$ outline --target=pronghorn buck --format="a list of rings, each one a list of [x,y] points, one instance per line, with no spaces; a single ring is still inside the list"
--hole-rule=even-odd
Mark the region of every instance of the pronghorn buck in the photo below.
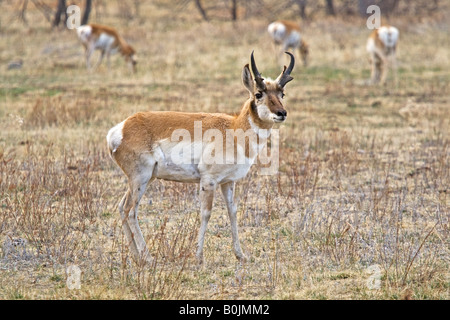
[[[152,261],[138,223],[138,205],[148,183],[156,179],[191,183],[199,183],[199,195],[201,211],[201,225],[199,230],[196,256],[200,265],[203,261],[203,247],[205,234],[210,217],[216,188],[220,187],[225,200],[231,225],[232,245],[236,257],[241,261],[246,260],[239,241],[237,223],[237,205],[234,199],[235,182],[245,177],[257,156],[266,143],[274,123],[283,123],[288,115],[283,102],[284,86],[293,79],[290,74],[294,66],[294,56],[287,52],[292,57],[289,66],[283,70],[276,80],[263,79],[256,66],[252,51],[251,58],[251,70],[248,64],[243,67],[242,80],[250,95],[237,116],[219,113],[190,113],[167,111],[153,111],[136,113],[110,129],[107,135],[107,144],[111,156],[128,178],[128,190],[118,205],[123,227],[131,250],[138,263]]]
[[[398,42],[399,34],[398,29],[392,26],[385,25],[380,27],[379,29],[375,29],[368,38],[366,48],[370,55],[372,68],[371,73],[371,80],[372,84],[380,83],[384,84],[386,80],[388,64],[391,64],[395,70],[397,66],[396,57],[396,47]]]
[[[136,72],[137,57],[136,52],[118,33],[115,29],[110,27],[96,24],[87,24],[89,25],[84,25],[77,28],[77,34],[81,42],[85,48],[86,63],[87,69],[91,68],[90,58],[95,50],[101,50],[101,55],[97,64],[96,67],[100,65],[105,55],[107,56],[108,71],[110,68],[110,55],[120,52],[131,69]]]
[[[280,63],[280,58],[283,52],[288,51],[291,47],[294,52],[296,48],[298,50],[303,62],[304,66],[307,66],[309,50],[308,45],[303,38],[300,32],[300,26],[295,22],[283,20],[272,22],[268,27],[268,31],[272,38],[276,46],[281,46],[281,49],[277,55],[277,58]]]

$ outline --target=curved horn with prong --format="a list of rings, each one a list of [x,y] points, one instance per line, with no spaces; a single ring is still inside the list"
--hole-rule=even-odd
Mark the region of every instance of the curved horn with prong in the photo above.
[[[256,66],[256,64],[254,58],[253,52],[252,50],[251,57],[251,68],[255,79],[254,79],[259,89],[263,90],[267,89],[266,88],[264,81],[264,77],[263,79]]]
[[[288,67],[284,66],[284,70],[283,71],[277,79],[276,81],[278,82],[281,87],[284,87],[289,81],[293,80],[293,77],[289,76],[292,71],[295,63],[295,59],[293,55],[291,53],[287,52],[284,52],[289,55],[290,55],[290,63]]]

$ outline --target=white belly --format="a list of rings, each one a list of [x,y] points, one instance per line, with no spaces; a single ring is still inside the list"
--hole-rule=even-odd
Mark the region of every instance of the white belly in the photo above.
[[[102,33],[98,39],[95,44],[95,48],[98,49],[100,49],[110,51],[110,53],[115,53],[117,50],[117,48],[113,48],[112,46],[115,40],[115,38],[107,34],[103,33]]]
[[[300,33],[296,32],[297,31],[293,31],[286,37],[285,42],[285,46],[289,48],[289,47],[296,48],[299,46],[300,42]]]
[[[156,178],[166,180],[185,182],[199,182],[201,177],[198,166],[200,156],[195,157],[197,153],[193,152],[187,152],[188,149],[191,150],[190,145],[186,143],[186,144],[174,142],[167,140],[163,140],[155,148],[153,152],[154,159],[157,163]]]
[[[157,167],[155,177],[159,179],[184,182],[199,182],[202,177],[207,177],[219,184],[232,181],[236,181],[245,177],[257,156],[250,159],[246,157],[243,149],[238,145],[236,158],[227,158],[225,152],[220,158],[211,157],[211,144],[173,142],[167,139],[160,142],[154,149],[152,154],[154,159],[157,163]]]

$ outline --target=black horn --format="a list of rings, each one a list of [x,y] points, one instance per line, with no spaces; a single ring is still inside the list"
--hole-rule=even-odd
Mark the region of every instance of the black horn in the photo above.
[[[265,90],[266,88],[265,83],[264,85],[264,80],[258,70],[255,63],[253,51],[252,50],[251,57],[251,68],[257,85],[260,90]]]
[[[290,55],[290,63],[288,67],[286,68],[285,66],[283,72],[281,73],[277,80],[280,86],[283,87],[290,81],[294,79],[290,75],[290,74],[292,71],[295,64],[295,60],[294,56],[290,53],[288,52],[284,52],[289,55]]]

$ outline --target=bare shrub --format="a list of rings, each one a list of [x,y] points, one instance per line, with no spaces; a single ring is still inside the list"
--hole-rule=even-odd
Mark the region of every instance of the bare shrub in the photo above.
[[[96,161],[80,163],[76,169],[70,166],[67,158],[57,160],[47,155],[39,156],[33,152],[30,145],[29,155],[21,161],[14,159],[13,155],[7,155],[0,165],[1,179],[0,186],[3,202],[3,229],[25,238],[33,248],[36,256],[43,255],[61,263],[84,253],[79,251],[84,241],[90,241],[89,230],[97,221],[98,215],[105,208],[105,204],[101,196],[106,187],[106,183],[94,175],[91,163]]]
[[[51,126],[56,126],[71,125],[90,122],[97,119],[98,104],[93,99],[85,98],[66,99],[61,96],[56,96],[54,97],[41,97],[37,98],[30,111],[27,115],[24,123],[27,128]]]

